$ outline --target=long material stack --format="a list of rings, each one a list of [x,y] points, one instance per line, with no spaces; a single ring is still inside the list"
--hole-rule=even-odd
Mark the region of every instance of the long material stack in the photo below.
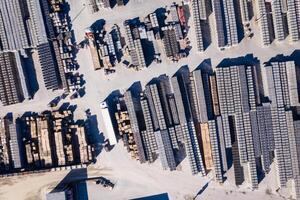
[[[58,89],[62,86],[63,88],[67,87],[65,79],[65,75],[61,69],[61,65],[59,65],[60,59],[51,55],[55,52],[51,45],[51,42],[56,36],[53,29],[50,17],[49,5],[47,0],[30,0],[24,1],[12,0],[14,1],[5,0],[0,2],[0,28],[1,46],[0,51],[19,51],[22,56],[26,57],[31,55],[27,55],[25,50],[30,49],[38,52],[39,60],[42,70],[45,85],[48,90]]]
[[[237,22],[236,21],[235,12],[233,2],[233,0],[213,0],[213,1],[212,5],[215,12],[216,26],[216,32],[218,39],[218,45],[221,49],[227,45],[228,46],[233,46],[238,44]]]
[[[163,34],[163,41],[164,47],[166,54],[167,57],[176,60],[178,60],[180,55],[179,56],[180,51],[178,42],[176,38],[175,27],[171,25],[167,26],[162,28]]]
[[[20,143],[20,138],[17,132],[18,130],[16,125],[13,121],[12,117],[6,116],[5,118],[1,118],[0,121],[0,173],[5,173],[9,172],[14,169],[21,169],[23,166],[23,158],[21,154],[21,149],[19,145]]]
[[[144,163],[146,160],[145,150],[144,149],[142,139],[140,135],[140,131],[139,122],[137,117],[136,110],[138,106],[138,103],[135,98],[137,98],[132,95],[131,91],[127,91],[124,96],[125,103],[126,105],[131,123],[131,128],[133,133],[133,137],[135,141],[136,149],[138,157],[138,160],[142,163]]]
[[[201,21],[203,20],[207,20],[206,5],[204,0],[193,0],[192,2],[192,6],[194,25],[196,34],[197,46],[198,51],[202,52],[203,50],[204,52],[204,44],[202,32],[201,27]]]
[[[23,98],[29,98],[29,93],[27,88],[27,84],[25,80],[24,73],[20,61],[21,63],[18,53],[6,52],[4,53],[0,53],[0,99],[3,105],[9,105],[17,103],[19,103],[25,99]]]
[[[133,29],[137,29],[137,27],[133,25],[132,25],[130,20],[128,20],[124,22],[125,31],[127,44],[128,44],[128,48],[131,59],[131,65],[137,69],[145,68],[146,67],[146,63],[144,54],[141,41],[139,34],[133,34]]]
[[[276,39],[279,41],[281,41],[285,39],[284,22],[283,16],[282,13],[282,5],[280,0],[274,0],[271,2],[272,10],[273,22],[274,26],[275,38]]]
[[[138,151],[136,143],[134,139],[133,131],[131,125],[131,123],[128,111],[125,108],[124,101],[123,103],[121,99],[117,106],[118,107],[118,111],[115,114],[116,119],[117,121],[119,133],[122,138],[124,142],[124,144],[127,148],[128,152],[130,152],[132,158],[135,159],[139,160],[138,153]]]

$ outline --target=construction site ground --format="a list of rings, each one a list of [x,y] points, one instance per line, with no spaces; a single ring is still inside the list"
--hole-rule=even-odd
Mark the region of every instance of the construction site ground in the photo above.
[[[190,175],[187,158],[179,165],[179,171],[162,171],[159,160],[152,164],[141,164],[130,158],[121,142],[110,152],[102,151],[98,156],[96,164],[88,169],[90,176],[105,176],[117,184],[113,190],[107,190],[91,182],[87,182],[87,189],[90,200],[107,199],[128,199],[164,193],[168,193],[169,199],[193,199],[197,193],[201,193],[197,199],[213,200],[222,198],[251,200],[264,199],[283,199],[276,191],[276,181],[272,175],[276,170],[272,170],[262,181],[257,191],[251,191],[246,185],[238,189],[234,184],[232,168],[228,173],[228,179],[222,186],[210,180],[211,174],[207,177],[195,176]],[[67,98],[61,101],[59,105],[65,102],[76,105],[76,118],[85,118],[85,110],[90,109],[92,115],[96,115],[98,129],[100,133],[103,126],[100,109],[100,102],[106,99],[109,94],[118,90],[122,93],[134,83],[140,81],[143,86],[153,78],[163,74],[172,75],[181,67],[187,65],[192,70],[196,68],[205,60],[210,61],[212,66],[218,65],[223,59],[251,55],[258,58],[262,64],[278,54],[291,55],[295,50],[300,49],[300,43],[289,43],[288,39],[280,43],[274,43],[268,47],[262,47],[257,23],[253,18],[251,26],[255,36],[251,39],[245,38],[235,47],[221,51],[217,49],[214,20],[214,16],[210,15],[209,19],[211,28],[212,43],[203,54],[196,51],[196,40],[191,17],[189,21],[191,26],[188,37],[191,41],[192,48],[189,56],[176,63],[167,60],[161,47],[162,60],[161,64],[152,63],[148,68],[138,71],[127,69],[120,65],[116,67],[116,73],[107,75],[101,70],[97,71],[93,70],[91,55],[88,47],[80,48],[76,58],[80,66],[79,71],[83,75],[85,82],[85,95],[81,98],[71,100]],[[138,17],[143,21],[143,17],[161,7],[169,6],[173,2],[181,3],[179,0],[130,0],[125,7],[118,7],[111,10],[101,10],[93,15],[86,6],[85,0],[68,0],[71,9],[70,14],[77,44],[84,40],[84,30],[100,19],[105,19],[107,27],[117,24],[123,29],[123,20]],[[46,189],[62,180],[69,171],[63,171],[6,178],[0,179],[0,199],[7,200],[23,199],[30,200],[44,198]],[[48,108],[47,104],[53,99],[62,93],[62,91],[46,91],[42,78],[41,68],[37,64],[36,69],[37,79],[39,83],[39,89],[32,100],[27,100],[20,104],[9,106],[0,106],[0,115],[4,116],[7,112],[12,112],[16,115],[29,111],[40,112]]]

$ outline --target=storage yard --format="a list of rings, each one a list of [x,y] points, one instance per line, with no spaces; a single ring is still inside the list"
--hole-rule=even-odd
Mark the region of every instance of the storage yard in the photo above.
[[[291,108],[299,104],[297,85],[297,69],[300,44],[299,31],[295,31],[296,23],[292,13],[283,8],[284,19],[276,1],[256,0],[252,2],[257,8],[254,13],[248,13],[247,1],[239,1],[244,7],[239,12],[242,21],[236,23],[234,19],[235,6],[229,3],[221,7],[221,0],[214,0],[212,6],[214,12],[210,13],[203,9],[203,1],[155,0],[130,0],[124,5],[117,4],[109,9],[105,0],[95,6],[88,0],[68,0],[70,10],[60,6],[59,1],[52,1],[51,22],[55,39],[42,41],[42,44],[20,45],[25,50],[31,49],[30,59],[34,66],[39,89],[33,93],[28,93],[20,65],[28,62],[22,53],[1,53],[0,62],[5,64],[0,69],[0,76],[4,77],[6,73],[17,73],[18,79],[9,78],[10,90],[0,86],[1,99],[0,118],[10,112],[25,125],[23,130],[24,154],[27,164],[23,166],[17,155],[3,157],[14,161],[9,167],[21,169],[21,175],[1,178],[0,199],[44,199],[48,189],[55,186],[64,178],[71,168],[85,168],[87,163],[88,177],[107,176],[115,185],[114,189],[106,190],[90,181],[86,181],[87,195],[91,199],[129,199],[166,193],[170,199],[287,199],[292,195],[300,195],[300,183],[298,165],[298,139],[296,133],[299,127],[299,120],[294,115],[299,112]],[[57,64],[58,83],[51,75],[47,76],[47,60],[43,62],[44,51],[48,50],[49,42]],[[14,122],[1,118],[0,137],[8,131],[12,141],[17,142]],[[223,59],[240,57],[245,62],[229,65]],[[76,107],[74,112],[57,108],[69,102]],[[99,134],[90,145],[90,132]],[[95,121],[93,125],[76,121],[81,119]],[[88,178],[83,174],[79,174],[78,178],[71,181]],[[259,96],[268,96],[269,101],[263,102]],[[21,116],[27,112],[35,112],[34,116]],[[150,43],[151,61],[146,50]],[[30,174],[33,169],[40,169],[40,173]],[[261,180],[258,171],[267,175]],[[273,15],[265,14],[268,9],[272,9]],[[286,57],[270,60],[280,54]],[[91,165],[95,153],[97,162]],[[284,31],[287,27],[290,33],[289,37]],[[229,148],[233,157],[227,156]],[[164,13],[162,24],[160,12]],[[8,152],[4,147],[0,153]],[[11,65],[13,72],[7,72]],[[289,138],[288,142],[279,138]],[[30,183],[32,187],[23,186]],[[240,36],[241,28],[244,36]],[[224,8],[227,12],[224,18]]]

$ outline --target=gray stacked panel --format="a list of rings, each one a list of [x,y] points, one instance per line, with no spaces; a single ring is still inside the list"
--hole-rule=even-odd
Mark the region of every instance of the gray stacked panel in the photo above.
[[[287,183],[288,179],[292,178],[292,166],[290,152],[290,147],[288,137],[288,128],[287,124],[286,115],[284,108],[274,108],[273,107],[272,112],[273,131],[274,137],[275,149],[276,167],[278,175],[279,183],[281,187],[285,187]]]
[[[246,73],[248,88],[249,96],[249,100],[250,108],[251,110],[255,110],[257,105],[261,103],[260,100],[259,90],[258,85],[258,81],[256,69],[257,68],[249,66],[247,67],[246,68]]]
[[[207,105],[205,100],[204,85],[203,87],[202,75],[201,70],[195,70],[193,73],[193,74],[195,89],[196,96],[197,102],[198,119],[200,123],[208,122]]]
[[[178,112],[178,114],[183,135],[184,139],[185,146],[191,169],[192,174],[196,174],[200,171],[204,176],[205,174],[205,169],[203,163],[199,146],[197,142],[197,138],[194,124],[191,115],[188,120],[186,117],[186,112],[187,112],[191,113],[189,103],[187,97],[188,99],[188,94],[186,90],[185,85],[181,85],[184,89],[184,91],[181,91],[179,86],[178,77],[172,77],[171,81],[172,83],[174,95]]]
[[[221,0],[212,0],[212,6],[214,11],[216,23],[216,33],[218,40],[218,47],[225,47],[226,43],[224,25],[224,20],[222,16],[222,9]]]
[[[169,127],[168,130],[172,145],[172,148],[175,149],[179,149],[179,147],[176,134],[175,127]]]
[[[160,129],[162,130],[166,130],[167,128],[167,126],[165,120],[161,103],[160,98],[158,91],[157,85],[155,84],[149,85],[151,93],[154,105],[155,110],[156,112],[159,125]]]
[[[163,75],[159,77],[159,81],[158,88],[161,100],[162,109],[164,114],[167,127],[169,127],[173,125],[173,121],[172,118],[173,118],[170,106],[169,105],[168,98],[171,94],[171,91],[169,77]],[[176,118],[176,115],[175,116]]]
[[[24,98],[26,99],[30,99],[31,97],[29,89],[27,85],[26,77],[28,76],[28,75],[23,68],[22,64],[22,60],[20,54],[18,52],[14,52],[14,55],[16,63],[18,73],[21,87],[22,93]],[[16,74],[15,76],[17,76]]]
[[[235,139],[233,139],[232,148],[232,160],[234,171],[235,184],[237,185],[241,185],[244,181],[244,169],[242,165],[241,164],[239,153],[239,148],[236,136],[237,135],[236,133],[234,120],[231,116],[230,118],[230,124],[232,125],[233,129],[234,130],[232,130],[235,136]]]
[[[290,146],[292,162],[293,166],[293,178],[295,182],[295,189],[296,199],[299,199],[300,197],[300,138],[298,132],[299,134],[300,128],[300,121],[298,120],[296,121],[294,121],[294,130],[290,132],[289,133]]]
[[[163,42],[167,58],[168,57],[173,58],[177,58],[179,55],[179,47],[178,42],[176,38],[176,36],[175,27],[171,25],[167,26],[162,28],[163,34]]]
[[[272,105],[275,106],[280,107],[284,107],[297,106],[299,103],[298,90],[296,73],[294,61],[289,61],[287,62],[272,62],[271,65],[266,67],[267,78],[269,94],[269,97],[272,102]]]
[[[225,69],[221,68],[216,71],[217,82],[218,88],[217,86],[218,92],[219,101],[220,107],[220,112],[222,113],[222,117],[224,136],[226,148],[231,148],[231,139],[229,127],[228,116],[228,111],[227,106],[228,106],[227,102],[228,98],[226,98],[227,94],[225,93],[230,92],[225,89],[225,79],[228,79],[227,75],[228,74],[224,72],[225,70]],[[229,97],[232,98],[232,97],[233,96]]]
[[[241,161],[241,163],[246,163],[248,158],[247,157],[247,149],[245,137],[244,122],[242,112],[242,104],[243,102],[241,98],[244,95],[240,94],[240,92],[244,92],[246,91],[239,88],[243,87],[240,84],[238,74],[238,68],[234,67],[230,70],[231,72],[232,91],[233,97],[233,102],[235,112],[236,128],[237,138],[239,149],[239,153]],[[230,89],[227,86],[227,90]]]
[[[218,133],[220,148],[220,154],[222,161],[222,168],[224,172],[228,170],[227,159],[226,150],[224,134],[223,126],[222,121],[222,117],[218,115],[216,120]]]
[[[22,163],[23,163],[21,154],[20,145],[20,138],[17,128],[17,126],[12,120],[8,120],[8,130],[10,137],[10,141],[9,143],[10,147],[10,151],[13,167],[15,169],[22,168]]]
[[[275,38],[279,41],[281,41],[285,39],[284,26],[283,18],[282,14],[281,1],[279,0],[274,0],[271,2],[272,8],[272,13],[274,29],[275,34]]]
[[[137,146],[139,159],[141,163],[146,162],[146,157],[140,132],[138,121],[136,113],[136,108],[135,110],[136,105],[135,104],[137,103],[132,95],[131,91],[127,91],[124,95],[124,97],[129,116],[131,122],[131,126],[134,137],[135,142]]]
[[[219,146],[219,140],[218,136],[217,125],[215,120],[211,120],[207,123],[209,123],[209,127],[210,139],[212,155],[214,167],[215,177],[218,182],[223,182],[223,176],[221,160],[221,153],[220,155],[221,150]]]
[[[259,21],[261,32],[260,30],[262,43],[264,46],[272,44],[271,43],[271,39],[270,30],[268,23],[268,16],[266,7],[265,0],[257,0],[258,14],[257,20]]]
[[[174,137],[171,138],[169,133],[167,127],[160,98],[158,91],[157,84],[153,84],[148,86],[151,94],[151,99],[152,99],[155,112],[152,113],[153,116],[155,113],[158,123],[157,131],[158,130],[160,130],[155,132],[156,141],[158,148],[159,155],[163,168],[166,169],[175,170],[176,166],[173,149],[175,147],[177,147],[177,143],[176,139],[174,142]]]
[[[37,7],[36,10],[37,13],[42,13],[44,17],[45,20],[44,21],[48,36],[48,38],[52,39],[55,38],[55,34],[52,22],[50,17],[50,13],[49,2],[46,0],[40,0],[41,10]],[[36,14],[39,16],[40,16],[40,14]],[[33,0],[36,1],[40,1],[38,0]],[[40,36],[43,37],[43,35]],[[44,37],[43,39],[45,39]]]
[[[292,61],[288,61],[285,63],[287,76],[288,86],[289,95],[290,103],[291,106],[298,106],[299,104],[298,87],[297,82],[297,78],[296,73],[297,75],[295,63]]]
[[[200,111],[199,107],[198,102],[196,91],[195,80],[193,76],[193,73],[191,73],[190,76],[190,83],[188,88],[189,88],[190,101],[191,107],[192,115],[194,122],[200,122]]]
[[[234,119],[234,130],[236,134],[235,149],[237,155],[238,153],[239,159],[235,161],[238,166],[238,161],[241,164],[247,164],[249,168],[249,178],[252,188],[254,189],[258,188],[258,181],[255,156],[260,154],[259,139],[255,107],[256,108],[255,86],[254,81],[253,67],[247,66],[233,66],[229,67],[217,68],[217,77],[221,114],[223,122],[223,132],[229,136],[230,138],[229,117]],[[238,184],[242,181],[239,177],[237,179]],[[237,174],[241,170],[237,165]],[[250,106],[254,109],[255,110],[250,110]]]
[[[67,89],[68,85],[66,79],[64,70],[58,50],[57,43],[54,39],[56,35],[55,34],[52,22],[50,17],[50,13],[49,2],[46,0],[28,0],[28,5],[32,6],[30,9],[33,15],[32,20],[33,20],[32,25],[33,32],[35,32],[37,39],[37,49],[42,69],[44,82],[47,89],[59,89],[61,85],[63,89]]]
[[[272,62],[271,65],[266,67],[267,76],[271,76],[267,78],[268,83],[269,97],[273,103],[271,104],[272,110],[272,122],[274,138],[274,147],[279,184],[281,187],[285,187],[288,181],[293,178],[293,159],[295,159],[291,157],[291,151],[294,151],[293,146],[293,140],[289,141],[289,136],[293,138],[291,135],[294,129],[293,124],[293,120],[292,111],[287,110],[292,106],[296,106],[299,104],[297,82],[295,67],[295,64],[292,62]],[[294,181],[297,183],[297,180]]]
[[[151,115],[152,122],[153,124],[153,128],[155,131],[160,129],[158,120],[157,115],[154,104],[151,93],[150,87],[148,86],[146,86],[145,90],[145,94],[147,98],[150,111]]]
[[[134,38],[132,33],[131,28],[130,21],[126,21],[124,22],[125,30],[126,40],[131,58],[131,64],[137,67],[141,68],[146,67],[145,59],[144,54],[142,47],[141,40],[138,38]]]
[[[169,82],[169,80],[167,76],[160,76],[160,81],[158,86],[154,84],[150,86],[151,93],[159,123],[160,129],[160,130],[164,130],[166,129],[168,130],[172,145],[173,149],[179,149],[175,128],[173,126],[172,118],[169,106],[168,105],[167,95],[170,93]]]
[[[29,48],[30,46],[23,18],[24,13],[22,13],[22,9],[19,0],[2,0],[0,3],[0,7],[1,15],[0,20],[1,24],[0,29],[0,35],[2,46],[1,51],[21,50],[21,49],[25,48]]]
[[[272,162],[271,152],[274,151],[274,142],[273,131],[271,111],[271,107],[269,103],[266,103],[261,106],[257,106],[257,119],[258,123],[261,152],[262,167],[265,172],[267,172],[270,170],[270,166]]]
[[[163,169],[168,170],[166,169],[172,170],[176,170],[176,164],[174,155],[172,147],[170,140],[169,134],[167,130],[163,130],[161,131],[157,131],[154,133],[155,135],[158,148],[159,155],[162,165]]]
[[[198,51],[203,52],[204,50],[204,45],[202,33],[201,26],[201,20],[207,20],[205,4],[205,1],[203,0],[193,0],[192,3],[193,19],[196,36],[197,43],[197,47]]]
[[[38,55],[40,60],[40,64],[42,69],[43,76],[45,85],[48,90],[55,90],[59,88],[60,82],[57,77],[58,75],[56,69],[56,65],[54,60],[53,59],[52,51],[49,43],[43,43],[45,44],[38,45],[37,49],[38,51]]]
[[[226,34],[227,40],[227,45],[230,46],[237,45],[238,43],[238,37],[236,20],[234,8],[233,0],[223,0],[224,13],[225,19]]]
[[[200,20],[207,20],[206,2],[205,0],[192,0],[192,5],[193,9],[192,7],[193,11],[195,11],[193,10],[197,11],[198,15]]]
[[[153,125],[152,123],[150,111],[147,100],[146,99],[142,99],[144,100],[141,100],[141,104],[144,118],[145,120],[146,129],[143,133],[142,131],[142,137],[145,148],[147,160],[151,161],[152,163],[155,159],[154,155],[156,154],[157,146],[154,133]]]
[[[136,39],[135,41],[134,39],[135,48],[137,53],[139,66],[140,68],[144,68],[146,67],[146,63],[144,53],[142,47],[141,41],[140,39]]]
[[[211,90],[212,90],[210,83],[210,76],[209,72],[205,72],[203,73],[202,74],[202,78],[204,94],[206,104],[207,114],[208,119],[214,119],[213,101],[212,96]]]
[[[252,189],[258,189],[258,178],[256,162],[255,153],[255,147],[259,149],[259,145],[257,145],[259,138],[258,139],[256,135],[256,140],[255,138],[254,140],[255,136],[254,132],[257,131],[256,128],[258,127],[254,127],[255,129],[252,129],[251,124],[250,114],[248,113],[244,113],[244,116],[245,136],[247,148],[248,160],[249,171],[250,177],[250,181]],[[259,152],[260,150],[261,149],[256,150]],[[253,132],[253,136],[252,134]]]
[[[292,42],[298,41],[300,38],[300,34],[299,29],[300,31],[299,23],[300,25],[300,19],[298,14],[297,13],[297,6],[296,1],[300,2],[298,1],[300,0],[287,0],[287,5],[288,9],[287,16],[289,32],[290,38]],[[299,6],[298,9],[300,10]]]
[[[250,114],[251,125],[251,129],[249,134],[251,135],[252,134],[254,149],[254,153],[256,158],[262,157],[261,156],[261,148],[260,144],[259,127],[257,117],[257,111],[255,110],[251,110],[249,114]]]
[[[28,9],[30,17],[29,24],[31,32],[31,40],[33,45],[36,46],[40,44],[48,43],[47,33],[46,31],[45,24],[43,19],[43,15],[41,9],[41,5],[39,0],[27,0]],[[49,31],[51,37],[54,37],[54,32],[52,35]],[[52,27],[51,23],[51,21],[49,25]],[[48,14],[50,13],[45,13]]]
[[[246,24],[250,22],[249,10],[248,5],[248,1],[246,0],[239,0],[241,12],[242,20],[243,24]]]
[[[2,52],[4,53],[0,53],[0,99],[3,105],[9,105],[17,103],[20,103],[24,98],[29,98],[29,96],[23,70],[18,57],[18,53],[6,52]]]

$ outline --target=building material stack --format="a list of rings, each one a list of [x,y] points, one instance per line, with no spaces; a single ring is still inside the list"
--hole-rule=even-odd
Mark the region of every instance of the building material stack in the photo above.
[[[140,131],[141,121],[138,117],[137,114],[141,109],[140,103],[137,98],[137,97],[133,95],[131,91],[126,91],[124,95],[124,98],[126,106],[130,120],[131,124],[131,128],[133,133],[133,138],[135,142],[134,147],[135,150],[133,151],[136,151],[137,159],[142,163],[146,162],[147,161],[146,158],[144,146]]]
[[[50,1],[50,5],[49,14],[51,18],[51,23],[52,23],[55,36],[56,37],[52,39],[52,43],[55,57],[58,65],[59,73],[67,75],[61,77],[62,85],[63,88],[68,91],[69,87],[76,87],[76,85],[71,85],[74,84],[70,80],[73,75],[72,71],[73,72],[77,69],[77,65],[74,59],[74,47],[72,41],[72,31],[70,28],[71,26],[69,17],[67,13],[66,6],[66,2],[64,1]]]
[[[32,26],[38,38],[36,46],[37,46],[37,49],[43,74],[44,82],[47,89],[55,90],[60,88],[67,89],[68,85],[67,85],[64,71],[56,44],[57,41],[55,39],[57,35],[54,30],[54,28],[50,16],[50,3],[46,0],[31,0],[28,4],[32,17]]]
[[[25,99],[29,99],[30,95],[28,89],[27,84],[21,62],[21,59],[18,53],[12,52],[2,52],[4,53],[0,53],[0,99],[2,103],[4,106],[22,102]]]
[[[164,47],[166,54],[167,57],[173,60],[179,60],[180,58],[180,53],[179,44],[176,37],[176,29],[175,25],[169,25],[162,28],[163,36],[163,41]]]
[[[249,24],[251,19],[250,20],[249,4],[250,4],[252,3],[246,0],[239,0],[240,7],[241,13],[242,22],[244,25]]]
[[[176,63],[181,57],[185,57],[189,47],[188,44],[188,39],[186,38],[187,34],[187,30],[188,26],[187,25],[185,9],[184,5],[179,5],[175,3],[173,3],[170,7],[166,19],[164,23],[164,26],[161,27],[162,36],[162,40],[164,47],[165,52],[167,57]]]
[[[124,22],[124,24],[126,37],[126,41],[128,46],[129,54],[131,58],[131,66],[138,70],[146,67],[146,63],[142,45],[141,40],[138,29],[138,25],[133,23],[131,20],[128,20]]]
[[[37,167],[48,167],[52,166],[52,161],[50,144],[49,137],[49,127],[47,118],[40,116],[41,117],[37,116],[38,117],[26,117],[26,127],[27,125],[26,137],[24,138],[26,153],[28,164],[32,165],[32,167],[36,166]]]
[[[215,76],[209,72],[202,70],[196,70],[191,73],[189,78],[190,82],[189,86],[191,106],[192,110],[192,114],[200,147],[206,170],[214,170],[216,180],[221,183],[223,182],[223,173],[227,170],[226,155],[225,153],[220,154],[220,152],[224,152],[226,148],[222,144],[223,140],[221,136],[222,132],[218,129],[220,129],[216,121],[214,115],[219,115],[213,111],[218,110],[218,103],[216,103],[217,94],[213,87],[217,85],[213,83]],[[225,160],[223,164],[221,161]]]
[[[10,157],[9,153],[10,149],[9,144],[9,136],[6,130],[6,119],[1,118],[0,121],[0,157],[0,173],[2,173],[11,168]]]
[[[63,111],[54,111],[53,114],[52,112],[54,129],[62,135],[63,142],[64,154],[66,164],[70,164],[74,162],[75,160],[75,152],[73,152],[73,147],[76,145],[72,143],[74,135],[70,132],[69,128],[72,117],[72,112],[69,110],[67,110]]]
[[[212,4],[215,15],[216,25],[216,34],[218,38],[218,47],[221,48],[233,46],[238,44],[239,40],[238,39],[237,25],[233,3],[233,0],[213,0]]]
[[[290,37],[290,41],[295,42],[299,40],[300,38],[300,4],[299,0],[286,0],[287,4],[287,16],[288,28]]]
[[[150,109],[148,100],[145,94],[142,94],[141,99],[141,104],[144,118],[145,122],[146,130],[144,130],[141,132],[145,148],[145,149],[147,160],[149,160],[149,162],[154,162],[157,156],[157,148],[158,150],[157,143],[155,137],[154,126],[152,120],[151,110]]]
[[[98,7],[98,9],[103,8],[111,8],[110,1],[111,0],[96,0],[96,4]]]
[[[232,146],[232,154],[235,171],[236,184],[242,184],[245,179],[243,170],[247,168],[248,174],[248,178],[245,180],[249,180],[251,187],[255,190],[258,186],[258,181],[256,161],[256,152],[260,151],[256,145],[259,141],[258,134],[254,132],[256,131],[254,124],[258,123],[255,117],[251,117],[256,114],[256,106],[259,102],[257,97],[258,93],[256,86],[256,76],[255,67],[242,65],[240,66],[221,67],[217,68],[217,76],[218,90],[220,105],[220,109],[223,122],[223,127],[226,147]]]
[[[28,50],[33,50],[38,53],[39,58],[39,62],[42,68],[44,83],[47,89],[52,90],[67,86],[64,83],[65,75],[58,64],[56,58],[52,55],[54,51],[51,41],[48,38],[52,40],[55,36],[51,22],[49,10],[49,5],[47,0],[32,0],[22,1],[12,0],[14,1],[5,0],[0,2],[0,9],[1,13],[0,18],[0,35],[2,43],[0,50],[7,52],[7,51],[16,52],[25,58],[31,56],[25,52]]]
[[[175,127],[171,124],[172,118],[170,111],[168,107],[167,99],[167,95],[169,92],[169,79],[166,77],[161,77],[162,79],[166,78],[164,84],[160,82],[151,84],[146,86],[145,93],[145,99],[143,103],[143,110],[145,111],[144,116],[146,117],[148,111],[151,113],[153,124],[153,128],[151,125],[147,125],[148,134],[154,135],[157,146],[157,150],[162,164],[163,169],[176,170],[176,163],[174,153],[176,148],[178,151],[178,145],[177,134],[175,130]],[[156,149],[156,146],[152,145],[154,148],[151,149]],[[148,105],[145,103],[148,102]]]
[[[124,146],[126,146],[128,151],[131,155],[132,158],[135,159],[139,160],[137,146],[135,141],[133,132],[129,115],[123,98],[121,99],[119,99],[119,101],[117,105],[117,112],[115,113],[116,121],[117,119],[118,129],[119,133],[122,138],[123,142],[124,142]]]
[[[175,100],[178,112],[178,115],[182,131],[184,142],[185,147],[189,161],[190,166],[192,174],[198,174],[199,172],[203,175],[207,174],[206,173],[203,160],[201,155],[202,153],[199,146],[196,132],[195,125],[193,119],[191,107],[191,103],[189,99],[189,72],[185,71],[177,75],[179,76],[175,76],[171,79]]]
[[[270,21],[270,15],[267,11],[267,6],[265,0],[260,0],[256,1],[256,7],[257,11],[256,22],[257,20],[260,26],[261,41],[263,46],[267,46],[270,45],[273,39],[271,36]]]
[[[80,164],[78,163],[85,164],[90,163],[93,159],[93,150],[90,144],[89,144],[84,126],[73,121],[73,112],[70,110],[61,110],[51,112],[51,117],[52,121],[50,121],[56,133],[59,137],[58,138],[62,140],[60,141],[55,138],[55,140],[59,142],[54,145],[61,151],[61,143],[63,146],[63,151],[66,164]],[[64,160],[64,159],[59,157],[62,152],[56,152],[56,158]]]
[[[273,23],[275,35],[275,39],[279,41],[281,41],[285,39],[285,33],[284,22],[282,10],[282,4],[281,0],[275,0],[271,1],[271,3],[272,11]]]
[[[296,133],[299,129],[298,113],[294,112],[292,108],[298,106],[299,106],[299,98],[296,73],[296,67],[294,61],[287,61],[283,62],[272,62],[266,66],[266,70],[268,90],[268,96],[271,102],[270,108],[271,110],[272,127],[274,138],[274,145],[275,161],[279,187],[290,187],[290,180],[294,188],[290,189],[296,192],[296,198],[299,198],[299,170],[298,161],[300,157],[298,149],[298,138]]]
[[[201,27],[201,24],[206,22],[207,21],[207,17],[206,4],[205,0],[192,0],[192,9],[194,26],[196,34],[197,46],[197,50],[201,52],[203,52],[205,48],[203,39],[203,35]]]
[[[13,118],[9,116],[0,119],[0,173],[4,174],[9,172],[12,170],[17,169],[21,169],[23,166],[24,161],[22,155],[22,150],[20,146],[20,139],[17,125],[13,122]]]
[[[221,132],[216,129],[218,129],[218,125],[216,120],[210,120],[207,127],[204,128],[209,129],[209,134],[211,145],[211,151],[212,159],[211,157],[214,168],[215,178],[217,182],[222,183],[224,180],[223,175],[223,171],[225,171],[224,162],[223,164],[222,162],[222,158],[224,155],[226,160],[226,155],[222,154],[220,149],[222,149],[222,145],[220,148],[219,142],[221,138],[220,139]]]
[[[75,149],[75,158],[76,162],[83,163],[88,163],[92,161],[93,160],[92,153],[92,149],[91,145],[88,145],[87,142],[87,137],[85,129],[85,127],[77,124],[73,124],[75,125],[70,125],[70,132],[72,132],[73,136],[73,143],[75,143],[74,147]]]
[[[103,28],[102,30],[94,32],[91,28],[86,30],[86,36],[89,42],[89,45],[94,64],[94,66],[95,70],[103,68],[106,75],[115,72],[115,68],[116,63],[121,61],[122,50],[121,35],[118,25],[114,25],[111,30],[112,31],[108,32]]]
[[[281,41],[285,40],[286,36],[289,35],[289,40],[294,43],[300,39],[299,13],[299,8],[300,4],[298,0],[276,0],[272,1],[260,0],[256,2],[256,6],[257,12],[256,21],[258,21],[260,25],[262,41],[263,46],[270,45],[273,40]],[[272,34],[274,31],[274,35]]]
[[[65,110],[63,111],[53,111],[55,112],[46,111],[40,114],[34,113],[29,113],[16,119],[16,124],[12,118],[5,117],[1,122],[0,131],[0,171],[4,173],[18,172],[22,169],[27,171],[54,168],[55,167],[62,167],[71,165],[88,164],[93,161],[93,147],[88,143],[88,139],[85,130],[84,126],[73,121],[73,113],[69,110]]]
[[[95,38],[94,31],[90,28],[86,30],[85,29],[85,34],[88,41],[89,46],[91,55],[92,57],[93,64],[94,70],[97,70],[102,68],[101,64],[100,57],[96,43]]]

